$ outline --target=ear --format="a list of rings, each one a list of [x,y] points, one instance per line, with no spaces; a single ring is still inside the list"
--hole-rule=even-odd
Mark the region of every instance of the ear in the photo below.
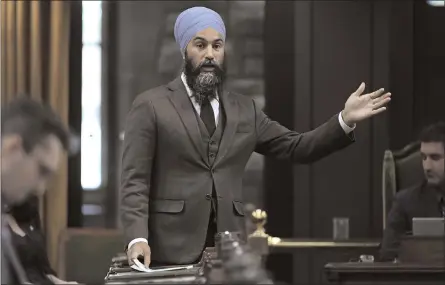
[[[7,135],[2,138],[2,153],[6,154],[11,153],[12,153],[19,150],[23,150],[23,142],[22,138],[18,135],[14,134],[15,135]]]

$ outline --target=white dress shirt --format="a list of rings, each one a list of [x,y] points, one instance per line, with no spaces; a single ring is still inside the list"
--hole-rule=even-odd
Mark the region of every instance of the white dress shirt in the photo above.
[[[195,97],[192,96],[193,94],[192,90],[189,87],[186,81],[185,73],[181,73],[181,78],[185,86],[186,90],[193,105],[198,115],[200,115],[201,109],[201,105],[197,102]],[[218,95],[214,97],[216,98],[212,98],[210,102],[212,106],[215,117],[215,122],[216,126],[217,126],[219,118],[219,99]],[[356,126],[350,127],[344,122],[340,112],[338,116],[338,119],[341,126],[347,135],[348,134],[354,130]],[[143,238],[136,238],[129,243],[128,248],[129,248],[134,244],[138,242],[144,242],[148,243],[147,239]]]
[[[201,112],[201,106],[199,102],[197,102],[196,97],[193,96],[193,92],[192,91],[189,87],[186,81],[185,73],[181,73],[181,78],[185,86],[186,90],[193,105],[199,116]],[[217,126],[218,125],[220,108],[219,110],[219,97],[217,93],[216,96],[210,100],[210,103],[212,107],[214,113],[215,119],[215,126]]]

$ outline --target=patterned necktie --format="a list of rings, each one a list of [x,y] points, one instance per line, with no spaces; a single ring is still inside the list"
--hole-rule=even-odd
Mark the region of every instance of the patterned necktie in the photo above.
[[[202,102],[201,107],[201,111],[200,116],[206,127],[210,135],[211,136],[212,136],[216,128],[215,119],[214,113],[208,97],[205,97]]]

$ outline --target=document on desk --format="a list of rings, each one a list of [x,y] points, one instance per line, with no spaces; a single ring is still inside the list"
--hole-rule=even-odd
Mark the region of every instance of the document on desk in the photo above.
[[[150,273],[168,271],[181,270],[186,269],[190,269],[194,267],[192,265],[186,266],[168,267],[169,268],[152,269],[148,268],[137,259],[133,259],[134,264],[132,265],[131,266],[132,269],[142,272]]]

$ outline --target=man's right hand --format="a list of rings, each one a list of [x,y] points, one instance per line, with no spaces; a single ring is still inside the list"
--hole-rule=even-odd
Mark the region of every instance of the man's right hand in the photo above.
[[[146,242],[138,242],[134,244],[127,250],[127,255],[128,261],[130,266],[134,264],[133,260],[136,259],[141,256],[144,258],[144,265],[148,268],[150,264],[151,260],[151,250],[149,246]]]

